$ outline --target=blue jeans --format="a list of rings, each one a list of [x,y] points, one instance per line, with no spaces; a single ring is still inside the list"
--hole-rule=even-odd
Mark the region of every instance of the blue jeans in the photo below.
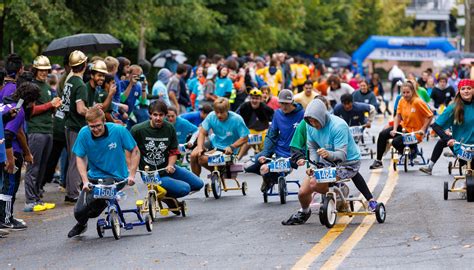
[[[160,185],[168,191],[166,196],[174,198],[179,198],[183,197],[187,195],[192,191],[197,191],[201,189],[204,185],[204,181],[188,170],[181,167],[175,165],[175,172],[172,174],[167,174],[161,177],[162,185]]]

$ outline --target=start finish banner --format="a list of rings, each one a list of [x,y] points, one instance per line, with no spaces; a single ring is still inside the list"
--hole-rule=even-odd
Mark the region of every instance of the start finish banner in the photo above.
[[[376,48],[369,54],[368,59],[385,60],[413,61],[430,61],[437,60],[445,58],[445,53],[439,49],[431,50],[406,49],[396,49]]]

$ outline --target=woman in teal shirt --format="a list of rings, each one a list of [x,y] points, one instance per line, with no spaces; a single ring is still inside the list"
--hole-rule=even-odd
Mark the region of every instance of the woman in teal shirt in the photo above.
[[[222,66],[219,71],[216,81],[215,86],[216,84],[215,94],[219,97],[224,97],[229,98],[232,92],[233,86],[232,80],[228,78],[228,76],[229,70],[227,66]]]

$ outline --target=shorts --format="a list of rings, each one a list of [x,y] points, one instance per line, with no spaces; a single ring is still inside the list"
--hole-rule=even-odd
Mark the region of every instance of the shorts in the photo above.
[[[336,176],[340,178],[341,179],[350,179],[354,177],[358,172],[360,168],[361,162],[360,160],[357,160],[353,161],[345,162],[341,164],[339,164],[336,168]]]

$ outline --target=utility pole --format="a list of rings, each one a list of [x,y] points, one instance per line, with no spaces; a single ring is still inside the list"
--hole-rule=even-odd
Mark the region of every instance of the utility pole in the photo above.
[[[464,51],[473,52],[474,52],[474,4],[474,0],[464,0],[465,12],[465,17],[466,21],[465,26],[465,31],[464,36],[465,42]]]

